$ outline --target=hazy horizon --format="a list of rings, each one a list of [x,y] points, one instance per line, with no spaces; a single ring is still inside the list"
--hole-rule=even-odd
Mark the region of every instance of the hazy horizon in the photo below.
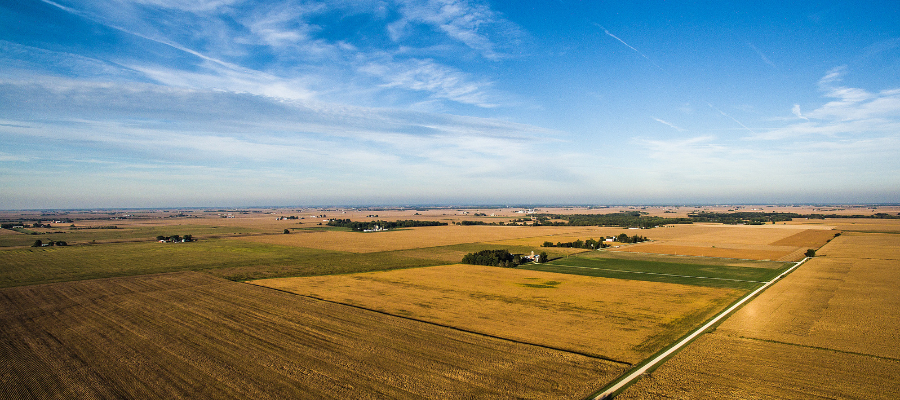
[[[900,202],[900,8],[888,2],[744,3],[527,3],[503,1],[406,0],[345,2],[212,0],[186,3],[166,0],[95,2],[37,0],[0,4],[0,209],[204,208],[243,204],[362,204],[381,205],[422,204],[636,204],[894,204]]]

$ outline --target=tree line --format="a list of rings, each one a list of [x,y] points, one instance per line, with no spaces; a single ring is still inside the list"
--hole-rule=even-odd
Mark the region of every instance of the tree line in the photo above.
[[[449,223],[434,221],[400,220],[392,222],[384,221],[376,221],[364,222],[358,221],[354,222],[349,219],[332,219],[325,225],[336,227],[343,227],[358,231],[362,231],[375,229],[376,226],[385,229],[407,228],[412,227],[435,226],[445,226]]]
[[[178,235],[166,236],[160,235],[156,237],[156,240],[162,242],[191,242],[195,240],[191,234],[187,234],[183,236]]]
[[[588,239],[583,241],[579,239],[571,242],[558,242],[555,244],[549,241],[545,241],[540,247],[577,248],[590,249],[596,249],[605,248],[611,246],[604,240],[600,240]],[[624,233],[617,236],[612,237],[613,241],[621,243],[637,243],[649,240],[648,238],[638,235],[630,236]]]
[[[518,254],[514,255],[507,250],[481,250],[481,251],[466,254],[462,259],[462,263],[466,264],[492,266],[512,268],[533,261],[528,257],[524,257]],[[548,257],[545,251],[536,256],[534,262],[542,263],[547,261]]]

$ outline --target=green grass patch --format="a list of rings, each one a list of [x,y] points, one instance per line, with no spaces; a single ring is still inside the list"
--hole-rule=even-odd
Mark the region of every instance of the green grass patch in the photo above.
[[[569,257],[557,259],[544,264],[526,264],[519,267],[521,269],[621,279],[674,283],[700,286],[745,289],[754,289],[764,282],[772,279],[792,264],[784,262],[782,268],[756,268],[739,266],[664,262],[645,260],[569,256]]]
[[[534,288],[555,288],[562,282],[556,281],[546,281],[542,283],[526,283],[518,284],[523,287]]]
[[[242,234],[281,233],[282,229],[278,230],[229,226],[189,225],[156,226],[148,227],[131,227],[115,229],[71,229],[67,226],[60,225],[49,229],[34,229],[35,234],[7,235],[0,235],[0,247],[30,246],[35,240],[39,239],[45,242],[49,240],[64,241],[71,245],[97,243],[138,241],[154,241],[157,236],[185,235],[189,234],[197,238],[230,236]]]

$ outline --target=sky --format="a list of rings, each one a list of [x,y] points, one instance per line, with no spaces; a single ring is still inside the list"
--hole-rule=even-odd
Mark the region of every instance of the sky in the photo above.
[[[679,204],[900,203],[900,9],[895,2],[555,1],[360,0],[356,1],[128,0],[90,1],[13,0],[0,2],[0,209],[342,205],[485,204]]]

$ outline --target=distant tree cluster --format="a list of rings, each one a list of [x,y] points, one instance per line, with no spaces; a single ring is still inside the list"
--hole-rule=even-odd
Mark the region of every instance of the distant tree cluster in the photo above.
[[[64,241],[60,241],[48,240],[46,243],[39,239],[34,241],[31,247],[38,247],[59,246],[67,246],[67,243]]]
[[[799,218],[803,216],[796,213],[785,213],[775,212],[771,213],[757,212],[733,212],[729,213],[707,212],[695,212],[688,215],[691,220],[695,222],[709,222],[727,224],[739,224],[760,225],[777,222],[790,221],[795,218]]]
[[[624,233],[623,233],[615,237],[615,242],[626,243],[638,243],[643,242],[649,240],[648,238],[638,235],[630,236]]]
[[[542,247],[549,247],[572,248],[597,249],[604,248],[610,246],[602,240],[598,241],[593,239],[588,239],[583,241],[579,239],[571,242],[558,242],[555,244],[549,241],[545,241],[542,245]]]
[[[167,242],[177,243],[180,242],[190,242],[194,241],[192,235],[188,234],[183,236],[178,235],[168,236],[164,236],[160,235],[156,237],[156,241]]]
[[[464,221],[460,221],[456,224],[464,226],[483,225],[497,225],[497,222],[487,223],[483,221],[476,221],[462,220]]]
[[[568,225],[575,226],[612,226],[642,228],[651,228],[657,226],[672,224],[689,224],[693,222],[690,218],[666,218],[646,215],[647,212],[633,211],[631,212],[624,212],[604,214],[583,214],[561,215],[547,215],[549,218],[566,221]]]
[[[571,242],[558,242],[555,244],[549,241],[545,241],[541,247],[579,248],[588,249],[597,249],[609,247],[609,244],[603,239],[599,240],[589,239],[583,241],[579,239]],[[620,235],[608,238],[615,242],[624,243],[637,243],[649,240],[648,238],[638,235],[630,236],[624,233],[620,234]]]
[[[449,223],[434,221],[400,220],[392,222],[382,221],[361,222],[359,221],[355,222],[348,219],[334,219],[325,224],[329,226],[350,228],[357,231],[372,230],[377,226],[383,229],[390,229],[416,227],[429,226],[445,226]]]
[[[467,264],[478,265],[495,266],[500,267],[513,268],[531,261],[529,258],[511,254],[508,250],[482,250],[474,253],[470,253],[463,257],[462,263]],[[536,256],[536,262],[542,263],[547,261],[548,257],[546,253],[542,252],[541,254]]]

